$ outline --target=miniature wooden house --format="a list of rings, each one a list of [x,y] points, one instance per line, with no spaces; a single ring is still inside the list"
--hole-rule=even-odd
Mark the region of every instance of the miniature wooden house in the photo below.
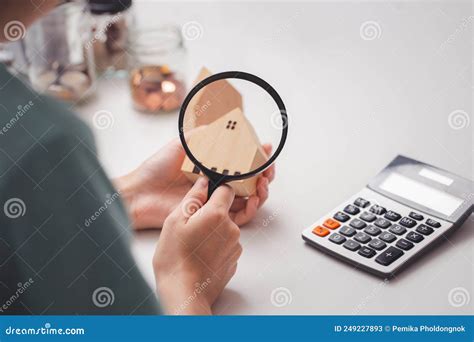
[[[242,109],[242,96],[227,80],[220,80],[211,83],[199,91],[191,100],[187,108],[187,111],[194,111],[191,113],[186,113],[184,120],[184,127],[187,129],[191,129],[203,125],[210,124],[225,114],[236,108]],[[203,67],[193,85],[195,85],[204,79],[212,75],[209,70]]]
[[[250,172],[254,170],[265,163],[267,157],[252,126],[245,116],[240,108],[235,108],[211,123],[192,133],[187,140],[190,149],[195,158],[208,168],[222,174],[236,175]],[[255,193],[258,175],[247,179],[230,182],[229,184],[235,191],[236,195],[246,197]],[[186,157],[182,166],[182,170],[189,179],[193,181],[197,180],[201,174],[200,170]]]

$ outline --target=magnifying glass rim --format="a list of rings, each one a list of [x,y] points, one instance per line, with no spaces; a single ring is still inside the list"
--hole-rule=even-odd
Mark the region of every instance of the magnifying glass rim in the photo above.
[[[259,77],[249,73],[238,71],[228,71],[215,74],[208,77],[196,84],[183,101],[180,111],[178,123],[179,136],[183,147],[189,159],[207,176],[214,181],[218,179],[222,182],[225,182],[249,178],[263,171],[273,163],[281,152],[285,144],[288,131],[288,119],[285,106],[280,96],[272,86]],[[216,81],[229,78],[236,79],[241,79],[256,84],[266,91],[273,99],[279,108],[282,119],[282,135],[278,147],[269,159],[263,164],[254,170],[238,175],[224,175],[208,168],[198,161],[194,156],[188,146],[184,134],[184,119],[187,107],[194,95],[207,85]]]

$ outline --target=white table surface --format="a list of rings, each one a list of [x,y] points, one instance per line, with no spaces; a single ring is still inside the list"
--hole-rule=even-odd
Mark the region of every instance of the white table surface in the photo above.
[[[470,179],[473,175],[472,70],[472,8],[469,2],[440,4],[431,2],[399,3],[376,2],[372,3],[328,2],[323,3],[183,2],[136,1],[136,11],[141,25],[198,22],[203,29],[200,39],[187,42],[190,80],[194,78],[201,66],[205,65],[215,72],[234,69],[251,72],[263,77],[277,89],[284,100],[290,117],[289,139],[277,164],[277,178],[271,186],[270,198],[253,222],[242,228],[243,253],[236,276],[231,281],[214,308],[217,314],[473,314],[474,219],[472,215],[452,237],[386,284],[379,279],[322,253],[305,244],[301,238],[301,231],[322,215],[360,189],[398,153],[438,166]],[[97,97],[75,108],[95,131],[99,152],[104,166],[111,177],[127,173],[177,134],[177,113],[149,116],[135,112],[132,108],[126,80],[103,80],[98,84]],[[151,231],[137,234],[132,246],[138,265],[152,286],[153,282],[151,259],[160,232]],[[109,110],[114,116],[114,125],[106,130],[97,130],[92,124],[92,116],[99,110]],[[380,27],[379,36],[372,40],[361,39],[360,28],[365,21],[376,21]],[[450,305],[448,293],[458,287],[465,288],[470,301],[461,307]],[[281,307],[271,304],[272,290],[285,287],[292,301]],[[464,128],[454,129],[448,123],[449,114],[457,110],[464,111]]]

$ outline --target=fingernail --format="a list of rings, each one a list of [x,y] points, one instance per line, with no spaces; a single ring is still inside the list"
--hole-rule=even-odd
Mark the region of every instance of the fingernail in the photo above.
[[[258,197],[256,197],[256,206],[258,206],[260,202],[260,198]]]
[[[200,177],[196,182],[196,183],[199,187],[203,187],[207,186],[207,178],[203,177]]]

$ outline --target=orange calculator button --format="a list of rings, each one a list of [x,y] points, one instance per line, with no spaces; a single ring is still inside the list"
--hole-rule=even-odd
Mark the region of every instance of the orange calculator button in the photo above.
[[[338,229],[336,228],[340,227],[340,223],[333,219],[329,218],[325,220],[323,224],[324,226],[330,229]]]
[[[329,234],[329,230],[323,227],[319,226],[317,226],[311,231],[315,234],[319,236],[323,237]]]

